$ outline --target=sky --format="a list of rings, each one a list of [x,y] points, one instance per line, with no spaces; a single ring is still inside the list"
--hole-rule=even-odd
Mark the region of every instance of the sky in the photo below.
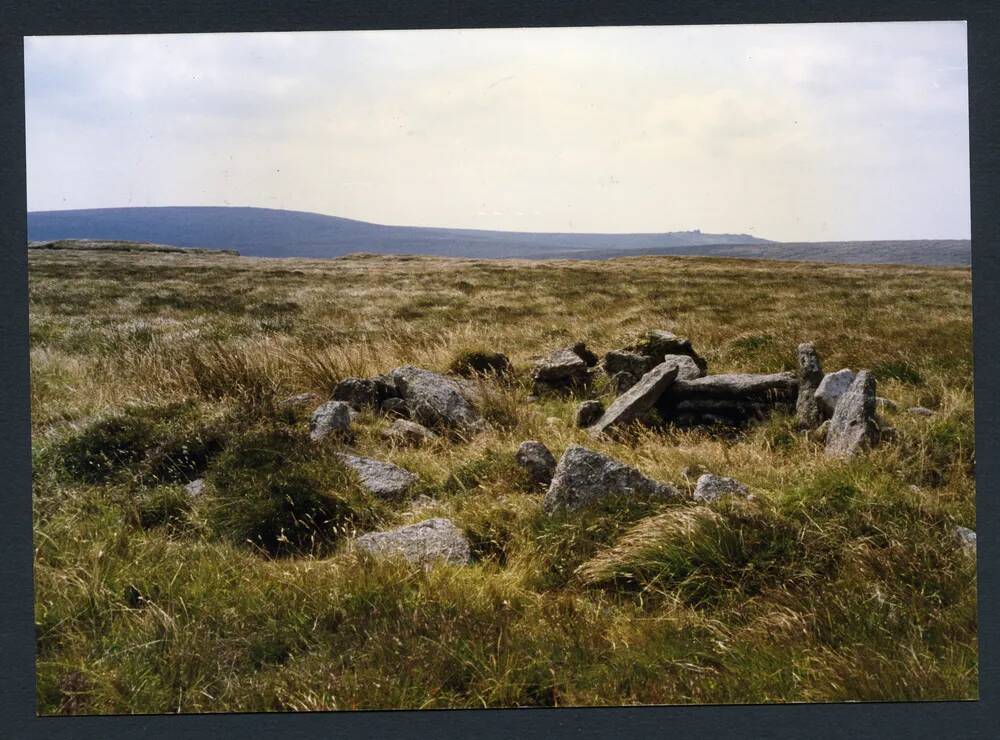
[[[696,229],[716,233],[748,233],[782,242],[970,237],[967,60],[965,22],[635,27],[40,37],[25,38],[26,127],[28,210],[169,205],[233,205],[310,211],[386,224],[532,231],[655,232]]]

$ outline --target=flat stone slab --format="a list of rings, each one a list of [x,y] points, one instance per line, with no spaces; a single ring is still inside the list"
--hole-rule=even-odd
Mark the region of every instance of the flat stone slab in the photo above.
[[[875,444],[878,439],[878,426],[875,414],[876,380],[868,370],[861,370],[850,387],[840,396],[833,414],[827,434],[825,452],[830,457],[850,457],[862,450]]]
[[[418,445],[435,439],[439,436],[420,424],[397,417],[389,427],[383,430],[382,436],[391,441],[404,444]]]
[[[745,497],[749,495],[749,489],[746,485],[735,479],[711,474],[703,474],[698,478],[693,496],[694,500],[703,503],[709,503],[728,496],[736,496]]]
[[[731,398],[739,400],[754,400],[766,397],[789,399],[796,397],[798,389],[798,381],[795,375],[789,372],[770,374],[730,374],[708,375],[691,380],[677,380],[670,389],[670,396],[679,399],[714,398],[718,399]]]
[[[377,497],[385,499],[398,499],[405,495],[413,484],[419,480],[418,476],[407,470],[391,463],[353,455],[345,453],[341,453],[336,456],[348,467],[356,473],[362,486]]]
[[[400,556],[413,563],[429,565],[436,561],[442,561],[457,564],[468,564],[472,561],[469,541],[462,531],[448,518],[432,518],[413,524],[389,530],[364,534],[354,541],[358,549],[376,556]]]
[[[567,448],[559,462],[548,490],[543,501],[543,509],[549,516],[561,511],[569,512],[579,510],[605,497],[617,495],[656,496],[668,499],[679,499],[682,495],[676,488],[656,481],[646,476],[636,469],[599,452],[577,445],[572,445]]]
[[[400,397],[404,399],[410,416],[414,420],[427,426],[444,426],[469,431],[478,431],[483,423],[480,415],[466,396],[461,386],[452,379],[438,373],[411,366],[403,366],[394,369],[390,373]]]
[[[674,382],[679,370],[677,363],[671,362],[664,362],[648,372],[633,386],[616,398],[600,418],[587,431],[592,436],[599,436],[614,427],[622,427],[634,421],[650,410],[667,388]]]
[[[546,383],[575,380],[586,376],[587,366],[586,361],[570,348],[562,348],[554,351],[545,357],[536,361],[532,374],[533,380]]]
[[[851,369],[845,368],[833,373],[829,373],[824,376],[815,392],[815,397],[821,409],[827,418],[832,416],[838,400],[843,393],[848,389],[855,379],[856,375]]]
[[[351,420],[350,407],[346,402],[338,401],[330,401],[321,405],[313,412],[310,422],[310,438],[314,441],[320,441],[332,433],[345,433],[349,430]]]

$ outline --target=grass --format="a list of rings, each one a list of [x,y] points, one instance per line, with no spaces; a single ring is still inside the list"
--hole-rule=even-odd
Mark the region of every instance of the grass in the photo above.
[[[496,262],[359,255],[330,261],[264,260],[192,253],[31,250],[30,269],[38,711],[59,714],[935,699],[977,698],[976,564],[954,545],[953,526],[975,527],[970,271],[654,257],[592,262]],[[772,372],[794,368],[797,343],[814,340],[826,369],[869,367],[897,409],[882,412],[898,434],[879,449],[849,462],[830,460],[783,415],[731,436],[668,428],[597,443],[572,424],[578,396],[528,399],[532,356],[582,340],[599,353],[623,346],[653,327],[688,335],[713,372]],[[490,430],[472,438],[436,439],[417,447],[390,445],[380,434],[388,422],[369,411],[356,418],[354,445],[360,452],[405,466],[422,479],[407,500],[389,503],[371,498],[334,456],[341,441],[312,445],[306,436],[309,409],[284,408],[281,398],[306,391],[325,397],[342,377],[374,375],[403,364],[466,374],[478,387]],[[689,492],[701,469],[743,480],[755,498],[703,506],[619,498],[573,515],[543,516],[542,494],[513,461],[524,439],[540,439],[558,456],[572,442],[595,447]],[[432,517],[450,516],[472,542],[473,565],[422,568],[368,558],[348,545],[355,534]],[[197,477],[206,480],[203,494],[191,498],[182,486]],[[906,413],[915,404],[935,410],[930,418]]]

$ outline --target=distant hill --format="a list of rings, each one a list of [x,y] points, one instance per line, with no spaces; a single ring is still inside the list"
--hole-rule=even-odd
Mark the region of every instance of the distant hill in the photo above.
[[[276,257],[330,258],[358,252],[419,254],[473,258],[590,259],[645,255],[682,255],[761,259],[940,266],[969,266],[972,260],[970,240],[932,240],[778,243],[745,234],[711,234],[698,231],[622,234],[514,232],[382,225],[313,213],[257,208],[227,207],[160,207],[46,211],[28,213],[28,239],[34,242],[53,242],[66,239],[139,242],[216,250],[234,250],[245,256]]]
[[[548,256],[555,258],[600,259],[618,257],[657,255],[718,257],[788,261],[810,261],[859,264],[904,264],[946,267],[971,267],[971,240],[890,240],[879,241],[769,243],[763,244],[721,244],[644,249],[601,250],[597,249],[555,252]]]
[[[515,232],[382,225],[313,213],[257,208],[227,207],[159,207],[45,211],[28,213],[28,240],[41,242],[65,239],[116,240],[235,250],[246,256],[324,258],[356,252],[423,254],[483,258],[544,258],[556,252],[595,250],[616,254],[618,250],[684,247],[712,244],[764,244],[768,241],[744,234],[706,234],[696,231],[649,234],[594,234]]]

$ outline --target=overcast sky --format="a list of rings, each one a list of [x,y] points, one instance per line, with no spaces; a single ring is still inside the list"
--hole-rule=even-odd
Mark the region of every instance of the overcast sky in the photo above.
[[[546,231],[656,232],[697,228],[712,232],[744,232],[780,241],[969,237],[968,107],[965,23],[926,23],[652,27],[59,37],[25,39],[28,210],[160,205],[244,205],[311,211],[389,224]]]

